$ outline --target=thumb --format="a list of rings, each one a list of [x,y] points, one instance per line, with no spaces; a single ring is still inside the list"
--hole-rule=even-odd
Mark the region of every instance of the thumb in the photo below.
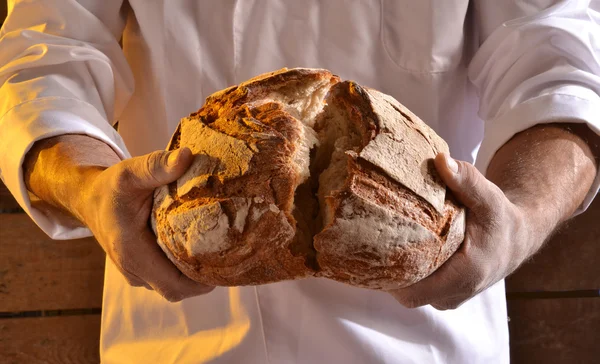
[[[185,147],[171,151],[156,151],[143,156],[132,158],[126,161],[127,163],[123,172],[132,187],[138,190],[151,190],[175,181],[184,174],[189,167],[193,159],[193,156],[189,148]]]
[[[483,204],[490,196],[496,193],[496,186],[485,178],[473,165],[467,162],[455,160],[445,153],[441,153],[436,156],[434,163],[437,170],[442,180],[452,192],[455,197],[466,207],[471,210],[475,210]]]

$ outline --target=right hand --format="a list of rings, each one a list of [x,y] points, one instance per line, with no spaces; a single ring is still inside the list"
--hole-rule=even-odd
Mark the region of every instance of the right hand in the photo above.
[[[170,302],[176,302],[189,297],[205,294],[215,288],[195,282],[180,272],[166,256],[156,242],[156,237],[149,227],[148,223],[153,203],[153,195],[155,188],[175,181],[185,172],[193,159],[190,149],[184,148],[172,152],[158,151],[142,156],[124,160],[105,169],[94,171],[88,180],[90,181],[84,188],[77,211],[106,253],[131,286],[137,287],[142,286],[154,290]]]

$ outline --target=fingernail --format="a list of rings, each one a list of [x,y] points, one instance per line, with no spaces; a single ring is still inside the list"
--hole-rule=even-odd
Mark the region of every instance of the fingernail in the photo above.
[[[444,156],[446,157],[445,159],[447,167],[452,173],[457,173],[458,171],[458,165],[456,161],[451,157],[448,155]]]
[[[181,149],[178,149],[174,151],[171,151],[168,157],[167,164],[167,165],[171,167],[176,165],[178,160],[179,154],[180,156]]]

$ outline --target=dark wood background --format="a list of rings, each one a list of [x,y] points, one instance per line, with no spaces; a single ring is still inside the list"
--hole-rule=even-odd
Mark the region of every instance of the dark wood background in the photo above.
[[[4,186],[0,182],[0,364],[41,363],[55,364],[62,363],[98,363],[100,320],[105,255],[93,238],[68,241],[52,241],[22,211]],[[507,280],[509,324],[511,339],[511,359],[513,363],[599,363],[600,352],[600,198],[597,198],[587,212],[574,219],[558,233],[542,251]],[[0,26],[6,15],[6,2],[0,0]]]
[[[53,241],[46,236],[18,206],[3,184],[0,184],[0,364],[43,363],[53,364],[64,363],[99,363],[99,351],[100,315],[101,310],[105,255],[97,243],[91,238],[67,241]]]

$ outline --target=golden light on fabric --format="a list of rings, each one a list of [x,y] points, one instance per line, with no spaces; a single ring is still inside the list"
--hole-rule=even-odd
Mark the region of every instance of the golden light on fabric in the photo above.
[[[250,328],[250,322],[248,314],[241,303],[239,287],[232,287],[228,289],[229,305],[229,322],[223,326],[195,332],[181,332],[176,335],[164,335],[159,340],[156,336],[149,340],[142,340],[138,342],[127,342],[111,347],[110,351],[106,352],[103,359],[109,362],[135,362],[141,358],[145,358],[149,347],[163,347],[165,355],[154,358],[158,362],[172,363],[179,362],[189,362],[200,363],[207,362],[220,356],[238,346],[246,336]],[[211,315],[210,311],[204,314]]]

